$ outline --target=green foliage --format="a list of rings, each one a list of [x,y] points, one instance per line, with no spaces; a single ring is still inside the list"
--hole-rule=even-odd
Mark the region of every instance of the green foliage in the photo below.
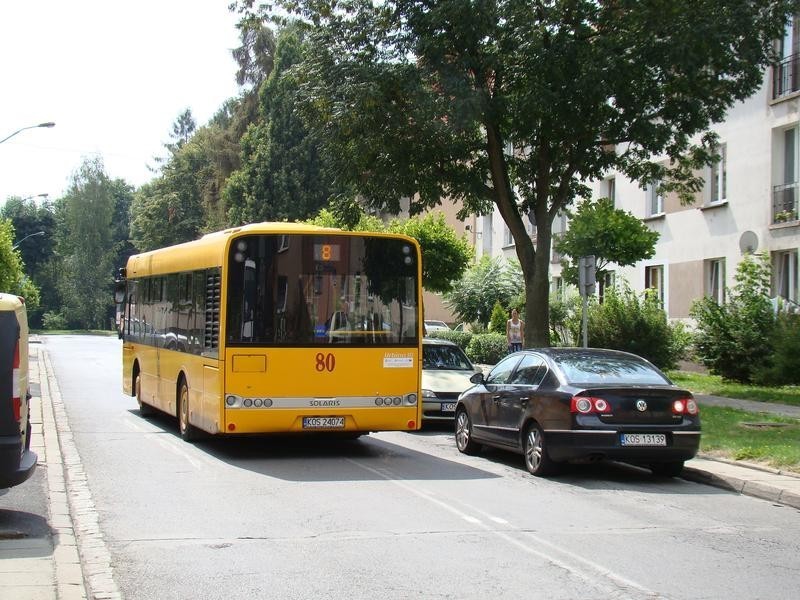
[[[106,329],[113,312],[112,284],[114,263],[117,258],[115,246],[113,220],[115,212],[115,187],[106,174],[101,159],[86,159],[74,174],[66,194],[57,204],[59,227],[57,251],[61,259],[58,266],[57,285],[63,307],[59,312],[67,317],[70,327],[89,329]]]
[[[508,350],[507,340],[505,334],[492,333],[473,335],[469,342],[465,352],[472,362],[484,364],[495,364],[507,354]]]
[[[460,331],[446,330],[437,330],[429,333],[428,337],[445,339],[458,345],[462,350],[466,351],[473,336],[473,333]]]
[[[501,333],[505,335],[506,325],[508,318],[508,314],[506,310],[500,302],[501,301],[496,301],[493,307],[488,328],[490,332],[497,333]]]
[[[67,320],[62,313],[54,312],[47,312],[43,314],[42,323],[44,330],[62,330],[67,329]]]
[[[783,313],[778,315],[771,342],[773,351],[767,358],[764,364],[759,366],[754,370],[753,379],[756,383],[767,386],[800,385],[800,315]]]
[[[691,339],[681,323],[670,324],[657,298],[646,292],[640,296],[627,285],[620,289],[608,289],[602,304],[593,300],[589,302],[588,323],[588,343],[590,347],[606,348],[630,352],[643,357],[662,369],[673,368],[685,354]],[[577,309],[570,320],[573,339],[581,341],[581,312]]]
[[[562,260],[562,276],[565,281],[574,285],[579,285],[578,262],[579,257],[595,255],[597,281],[601,280],[606,272],[605,267],[610,263],[615,263],[620,266],[629,266],[653,256],[659,235],[631,213],[615,208],[611,199],[603,198],[595,202],[587,200],[580,203],[576,212],[570,215],[569,229],[554,243],[556,250],[571,257],[572,261]]]
[[[580,314],[581,308],[581,300],[580,296],[575,295],[567,297],[553,295],[550,300],[550,325],[551,345],[558,346],[572,346],[577,344],[577,339],[573,338],[570,329],[572,326],[571,319],[576,313]]]
[[[772,351],[772,335],[776,324],[770,300],[770,276],[771,270],[768,255],[763,254],[757,257],[747,254],[738,265],[733,289],[727,291],[728,301],[722,305],[707,297],[695,302],[691,309],[691,315],[697,322],[697,329],[694,338],[695,349],[702,362],[714,373],[731,380],[746,383],[752,381],[756,373],[766,368]]]
[[[619,3],[577,0],[540,3],[516,2],[340,2],[336,0],[281,0],[272,4],[241,0],[233,6],[247,18],[286,20],[287,15],[298,15],[308,27],[307,54],[295,70],[303,92],[296,107],[332,163],[335,180],[342,189],[352,189],[373,206],[396,213],[402,197],[410,199],[412,213],[447,200],[461,204],[464,213],[485,214],[496,205],[510,229],[524,275],[526,295],[526,339],[535,345],[549,343],[549,291],[546,261],[536,261],[536,254],[550,255],[552,219],[575,199],[590,195],[586,182],[613,170],[638,182],[663,181],[662,190],[678,192],[686,202],[702,187],[701,167],[714,162],[716,137],[707,131],[734,103],[753,94],[763,84],[763,70],[775,59],[774,43],[797,8],[795,0],[637,2],[621,10]],[[534,243],[525,228],[526,219],[534,216],[539,234]]]
[[[241,140],[242,152],[242,164],[227,183],[223,193],[230,223],[235,225],[263,221],[291,221],[307,219],[323,207],[336,192],[324,156],[320,154],[319,144],[310,134],[295,109],[301,89],[292,67],[302,60],[303,50],[302,32],[296,27],[286,27],[279,32],[274,54],[274,68],[262,86],[259,93],[260,116],[258,122],[251,125]]]
[[[13,245],[15,237],[13,223],[8,219],[2,219],[0,222],[0,292],[11,293],[17,293],[23,277],[23,266],[18,252],[13,249]]]
[[[479,261],[467,270],[461,280],[455,283],[452,290],[445,294],[445,300],[461,321],[481,323],[484,327],[489,323],[494,305],[497,301],[504,305],[509,305],[523,287],[520,265],[515,261],[504,262],[484,254]]]

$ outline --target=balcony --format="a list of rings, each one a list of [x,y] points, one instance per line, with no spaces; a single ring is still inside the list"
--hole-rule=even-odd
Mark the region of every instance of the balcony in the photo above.
[[[784,59],[779,63],[773,67],[773,99],[777,99],[795,92],[800,91],[799,71],[800,69],[800,54],[795,54]]]
[[[772,220],[772,224],[777,224],[798,221],[797,205],[798,193],[798,182],[773,187]]]

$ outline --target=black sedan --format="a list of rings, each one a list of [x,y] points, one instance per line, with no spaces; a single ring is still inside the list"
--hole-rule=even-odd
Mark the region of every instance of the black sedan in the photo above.
[[[485,377],[481,372],[472,377],[473,386],[460,395],[456,408],[456,445],[463,454],[478,453],[482,444],[523,453],[528,472],[538,476],[553,474],[562,462],[588,462],[606,459],[617,460],[646,465],[658,476],[675,476],[681,472],[684,462],[697,454],[700,438],[700,422],[697,403],[689,391],[677,387],[657,368],[641,357],[618,351],[576,348],[546,348],[520,351],[505,357]]]

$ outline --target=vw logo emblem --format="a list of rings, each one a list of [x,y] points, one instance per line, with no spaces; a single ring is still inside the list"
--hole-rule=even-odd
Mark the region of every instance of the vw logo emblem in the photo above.
[[[638,411],[643,412],[647,410],[647,403],[643,400],[638,400],[636,404],[636,407]]]

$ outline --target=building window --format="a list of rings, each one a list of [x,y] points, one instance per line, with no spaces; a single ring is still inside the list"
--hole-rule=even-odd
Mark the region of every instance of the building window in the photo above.
[[[664,213],[664,200],[663,195],[659,189],[661,184],[662,183],[658,180],[650,183],[647,187],[647,200],[648,204],[647,209],[647,216],[650,217],[660,215]]]
[[[504,235],[503,246],[513,246],[514,242],[513,237],[510,230],[508,226],[504,223],[503,227],[504,229]]]
[[[616,206],[615,191],[615,177],[610,177],[605,179],[603,183],[602,196],[610,199],[613,206]]]
[[[781,61],[773,67],[773,99],[798,91],[800,82],[798,80],[798,62],[800,50],[800,21],[794,17],[786,26],[783,37],[780,41],[778,49]]]
[[[723,304],[725,301],[725,258],[713,259],[705,261],[705,295],[711,298],[718,304]]]
[[[653,293],[663,306],[664,300],[664,269],[663,265],[653,265],[645,268],[645,290],[653,290],[649,293]]]
[[[727,147],[723,144],[719,149],[719,160],[710,167],[710,176],[708,181],[710,194],[707,203],[712,204],[725,202],[727,198],[727,187],[726,183],[727,173]]]
[[[773,296],[782,298],[784,300],[793,303],[797,303],[798,261],[797,250],[773,252],[772,256],[773,284]]]
[[[797,220],[798,216],[797,209],[798,167],[798,126],[783,130],[780,140],[782,146],[779,151],[779,158],[781,162],[778,166],[779,170],[778,179],[781,183],[773,187],[772,223],[778,223]]]

